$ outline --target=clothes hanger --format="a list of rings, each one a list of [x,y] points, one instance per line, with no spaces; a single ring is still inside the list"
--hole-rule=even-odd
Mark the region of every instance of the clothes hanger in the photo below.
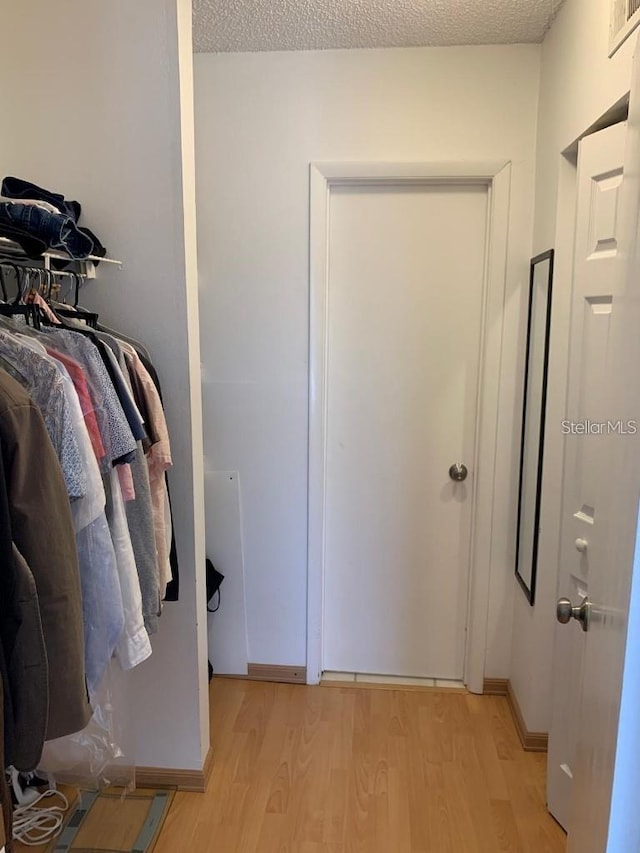
[[[18,291],[21,289],[19,284],[20,280],[20,267],[7,258],[0,256],[0,285],[6,302],[10,300],[9,299],[7,288],[7,281],[5,275],[5,270],[1,269],[4,267],[9,267],[13,272],[15,278]]]
[[[18,293],[20,290],[20,269],[18,265],[9,260],[3,260],[2,262],[4,266],[8,266],[13,270],[16,282],[16,286]]]
[[[23,316],[27,325],[29,325],[29,321],[31,321],[32,327],[37,330],[41,330],[39,315],[34,305],[0,305],[0,315],[7,317]]]
[[[66,308],[56,308],[55,312],[63,317],[72,318],[83,321],[94,330],[96,329],[99,317],[98,313],[90,312],[79,312],[77,308],[79,300],[79,293],[82,276],[72,270],[71,275],[73,276],[75,285],[74,292],[74,301],[72,309]],[[75,326],[73,328],[77,330]]]
[[[51,305],[51,303],[47,303],[49,308],[55,316],[59,323],[53,323],[50,318],[45,316],[41,317],[42,323],[46,326],[56,328],[60,328],[88,336],[93,335],[93,329],[85,327],[83,328],[82,324],[72,324],[65,322],[64,318],[75,319],[79,319],[77,311],[70,309]],[[75,282],[75,297],[77,301],[80,284],[81,276],[75,272],[71,272]],[[89,315],[91,319],[97,318],[97,314]],[[85,315],[81,318],[84,319]]]
[[[114,367],[109,357],[107,345],[96,336],[96,328],[98,315],[87,312],[79,315],[77,311],[70,311],[66,309],[57,309],[56,315],[61,314],[71,318],[87,320],[87,325],[79,323],[73,325],[66,323],[64,319],[60,319],[60,326],[54,327],[60,329],[82,335],[90,339],[97,349],[114,386],[117,387],[118,383],[117,377],[114,373]],[[76,271],[71,271],[75,284],[74,309],[78,304],[81,276]],[[52,325],[45,320],[45,325]]]
[[[17,281],[18,291],[13,304],[17,305],[24,300],[25,293],[30,281],[29,270],[27,267],[16,266],[17,274]]]
[[[28,326],[30,319],[34,329],[41,329],[40,322],[39,312],[36,305],[28,305],[12,303],[0,303],[0,316],[8,317],[23,316]]]
[[[74,285],[72,283],[68,292],[64,292],[64,282],[56,283],[56,276],[58,275],[63,276],[63,271],[48,270],[51,280],[49,295],[51,302],[56,308],[68,308],[68,298]],[[64,271],[64,276],[67,278],[72,278],[72,273]],[[53,293],[55,287],[55,297]]]

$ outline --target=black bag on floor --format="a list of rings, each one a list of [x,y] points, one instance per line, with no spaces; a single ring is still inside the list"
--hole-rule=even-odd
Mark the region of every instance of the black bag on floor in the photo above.
[[[207,612],[214,613],[219,609],[221,602],[221,597],[220,588],[221,584],[224,579],[224,575],[217,571],[210,560],[206,558],[206,580]],[[213,674],[213,668],[209,660],[208,665],[209,681],[211,681]],[[216,592],[218,597],[216,606],[212,608],[208,607],[210,603],[216,594]]]
[[[219,609],[221,601],[220,592],[220,588],[221,584],[224,579],[224,575],[217,571],[210,560],[206,558],[206,582],[207,608],[208,612],[213,613]],[[218,597],[217,604],[213,609],[209,607],[210,602],[217,592]]]

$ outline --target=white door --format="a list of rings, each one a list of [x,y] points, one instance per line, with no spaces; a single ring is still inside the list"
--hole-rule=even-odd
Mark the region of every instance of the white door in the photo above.
[[[448,679],[463,679],[480,339],[488,216],[488,191],[485,185],[442,183],[335,187],[330,198],[327,381],[324,628],[323,670]],[[463,462],[469,472],[466,481],[454,482],[449,475],[450,465]]]
[[[640,383],[637,376],[640,357],[640,241],[638,231],[640,208],[640,57],[636,54],[624,162],[624,176],[614,214],[609,214],[610,228],[593,231],[598,241],[606,241],[610,257],[617,258],[611,269],[611,286],[598,288],[582,305],[588,318],[594,305],[610,303],[609,313],[602,312],[607,326],[594,337],[594,347],[600,347],[600,393],[608,429],[591,461],[600,475],[592,487],[594,522],[586,538],[588,559],[589,629],[584,635],[582,667],[574,725],[576,734],[572,759],[573,781],[569,814],[569,853],[635,853],[640,850],[640,816],[637,805],[640,780],[638,709],[640,702],[640,681],[638,673],[640,555],[636,554],[640,484],[640,445],[637,421],[640,415]],[[610,162],[607,170],[591,176],[592,208],[596,210],[600,184],[621,170]],[[631,589],[636,608],[630,609]],[[576,572],[584,578],[584,567]]]
[[[556,426],[566,432],[562,530],[558,594],[576,603],[591,593],[590,585],[602,567],[595,564],[595,539],[600,535],[602,508],[598,503],[603,472],[605,435],[582,434],[583,430],[600,429],[597,425],[608,420],[606,397],[607,377],[605,372],[610,335],[614,287],[620,264],[618,256],[620,219],[618,213],[623,170],[626,124],[618,124],[587,137],[579,144],[578,185],[568,393],[565,423]],[[563,827],[569,830],[571,793],[576,755],[583,680],[584,652],[588,635],[577,624],[557,625],[555,644],[553,718],[550,732],[548,766],[548,808]]]

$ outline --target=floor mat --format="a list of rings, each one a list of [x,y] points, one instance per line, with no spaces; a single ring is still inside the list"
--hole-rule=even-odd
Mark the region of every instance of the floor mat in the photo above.
[[[46,849],[46,853],[151,853],[173,800],[174,790],[161,789],[138,789],[123,796],[123,788],[110,788],[103,791],[82,791],[61,833]]]

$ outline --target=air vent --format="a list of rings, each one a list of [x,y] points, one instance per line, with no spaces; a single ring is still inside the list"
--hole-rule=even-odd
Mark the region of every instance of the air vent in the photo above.
[[[640,0],[611,0],[610,46],[609,55],[611,57],[620,46],[640,23]]]

